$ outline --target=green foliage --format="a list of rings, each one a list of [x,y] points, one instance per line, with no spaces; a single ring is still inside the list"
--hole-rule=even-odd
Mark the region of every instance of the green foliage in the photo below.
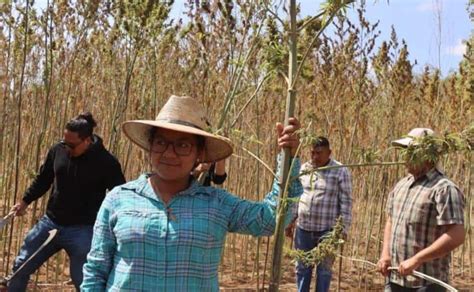
[[[284,46],[284,42],[283,35],[279,31],[275,19],[271,17],[266,19],[265,26],[265,36],[263,40],[263,54],[266,62],[265,67],[268,72],[275,72],[280,73],[286,72],[288,67],[287,63],[288,57],[288,52]]]
[[[318,245],[318,246],[313,249],[309,251],[305,251],[296,249],[290,250],[285,250],[286,254],[289,255],[292,260],[301,262],[308,266],[313,265],[317,265],[322,262],[326,259],[333,259],[337,256],[339,248],[344,244],[344,226],[342,221],[342,217],[339,217],[336,222],[332,231],[328,233]]]
[[[116,25],[122,33],[129,36],[133,41],[137,42],[154,40],[161,32],[165,26],[165,21],[168,17],[170,11],[174,1],[165,1],[153,0],[143,1],[139,0],[125,1],[114,1],[114,18]]]
[[[373,148],[363,148],[355,150],[356,156],[360,157],[360,159],[362,163],[373,163],[379,161],[381,161],[382,158],[381,151]]]
[[[321,3],[321,10],[326,12],[322,16],[321,25],[324,27],[331,19],[331,15],[338,13],[346,14],[347,9],[351,4],[355,2],[355,0],[326,0],[326,2]]]
[[[413,137],[413,142],[407,147],[396,147],[400,148],[400,152],[404,160],[413,165],[419,165],[428,162],[435,164],[439,161],[440,157],[446,154],[461,151],[471,151],[472,149],[474,138],[474,123],[461,133],[444,133],[444,135],[440,137],[429,135],[421,137]]]

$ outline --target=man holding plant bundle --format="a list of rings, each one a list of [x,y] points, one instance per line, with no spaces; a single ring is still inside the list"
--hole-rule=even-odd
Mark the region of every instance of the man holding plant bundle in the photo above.
[[[329,142],[327,138],[321,136],[316,138],[311,150],[311,161],[306,163],[302,166],[300,179],[305,191],[297,205],[296,232],[294,240],[295,249],[306,251],[313,250],[332,230],[337,220],[341,215],[346,235],[349,230],[351,222],[352,200],[351,196],[352,192],[351,176],[349,170],[344,167],[340,167],[341,163],[331,158],[331,151]],[[329,291],[332,274],[331,269],[333,258],[327,258],[316,266],[316,292]],[[298,261],[296,269],[298,291],[309,291],[311,282],[313,267]],[[295,222],[286,229],[286,235],[292,238]],[[315,170],[324,167],[328,169]]]
[[[89,251],[92,238],[93,226],[96,216],[107,190],[124,183],[125,179],[122,173],[120,164],[115,157],[104,148],[101,138],[93,133],[93,129],[97,124],[90,113],[84,113],[69,121],[65,128],[62,141],[51,147],[39,172],[19,203],[15,205],[12,209],[16,216],[23,216],[28,205],[46,193],[49,188],[53,186],[45,214],[27,235],[16,259],[13,268],[14,276],[10,277],[8,284],[8,291],[25,291],[30,275],[36,271],[49,258],[62,249],[66,251],[70,259],[70,275],[75,286],[78,290],[83,278],[82,269]],[[49,233],[53,229],[57,229],[57,235],[44,248],[40,248],[48,237]]]
[[[446,177],[436,166],[440,155],[430,142],[435,141],[434,131],[427,128],[415,128],[409,132],[407,137],[393,141],[392,145],[400,147],[407,158],[406,167],[410,174],[399,181],[389,195],[386,209],[387,217],[384,234],[383,250],[378,265],[378,270],[385,276],[389,276],[385,291],[446,291],[444,287],[427,281],[411,275],[414,270],[435,278],[447,284],[448,279],[450,260],[450,252],[463,243],[465,236],[463,213],[464,205],[464,198],[462,193],[455,184]],[[390,266],[398,267],[398,271],[389,271]]]

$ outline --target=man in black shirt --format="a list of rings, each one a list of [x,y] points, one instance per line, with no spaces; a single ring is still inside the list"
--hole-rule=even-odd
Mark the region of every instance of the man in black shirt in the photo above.
[[[68,122],[64,131],[63,140],[50,148],[46,159],[41,167],[39,172],[19,203],[12,208],[16,216],[23,216],[28,205],[45,194],[52,184],[52,191],[48,203],[46,213],[40,220],[28,233],[13,266],[13,273],[20,268],[47,238],[51,229],[58,229],[57,236],[18,272],[8,283],[8,291],[25,291],[30,275],[36,271],[39,267],[53,255],[62,249],[66,251],[70,259],[70,272],[73,283],[78,291],[82,280],[82,268],[90,248],[94,224],[98,210],[104,198],[106,191],[126,182],[117,159],[104,148],[101,138],[92,133],[96,123],[90,113],[84,113]]]

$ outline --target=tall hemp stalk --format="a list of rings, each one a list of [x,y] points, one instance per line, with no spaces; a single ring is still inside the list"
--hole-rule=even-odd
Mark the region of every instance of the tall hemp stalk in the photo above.
[[[280,199],[277,212],[277,220],[273,250],[272,264],[269,291],[271,292],[278,291],[281,277],[281,264],[284,241],[284,224],[286,212],[288,208],[286,199],[287,195],[284,188],[287,184],[290,162],[290,151],[287,147],[282,150],[282,162],[279,175],[280,191],[279,195]],[[289,53],[288,86],[285,115],[284,126],[288,125],[288,119],[294,115],[294,108],[296,96],[296,92],[293,86],[297,67],[297,29],[296,16],[297,12],[296,8],[296,0],[289,0]]]
[[[18,87],[19,90],[17,102],[17,137],[15,148],[15,172],[13,196],[13,204],[17,202],[18,192],[20,169],[20,156],[21,134],[21,122],[23,89],[23,85],[25,77],[26,58],[28,51],[28,44],[29,22],[29,0],[27,0],[26,3],[24,21],[24,34],[23,51],[21,67],[20,81]],[[13,224],[10,224],[10,232],[9,236],[10,240],[8,250],[12,250],[11,249],[13,230]],[[8,256],[6,270],[8,274],[9,262],[9,258]]]
[[[10,66],[12,51],[12,24],[7,22],[8,26],[8,30],[6,43],[6,52],[5,75],[5,80],[9,80],[10,76]],[[8,148],[6,144],[8,136],[6,132],[8,129],[6,125],[6,121],[7,117],[4,113],[1,118],[0,131],[0,157],[5,157],[5,161],[6,160]],[[3,161],[3,166],[2,170],[3,176],[0,180],[0,191],[6,194],[7,183],[8,179],[7,170],[7,163]],[[7,107],[8,101],[9,91],[6,85],[3,89],[3,99],[2,110],[5,111]],[[5,217],[7,210],[6,206],[9,206],[10,196],[4,196],[2,201],[4,212],[0,215]],[[11,240],[5,240],[2,245],[0,250],[4,255],[7,254],[7,246],[11,246]],[[6,16],[10,16],[12,13],[12,4],[10,3],[5,12],[4,12]],[[3,236],[2,237],[3,232],[0,232],[0,242],[2,242]],[[7,270],[6,265],[4,270]]]
[[[287,81],[288,85],[284,125],[287,126],[289,118],[293,117],[296,97],[296,82],[301,73],[305,59],[307,58],[312,50],[314,45],[321,34],[324,30],[332,21],[335,16],[349,4],[354,0],[327,0],[322,6],[324,11],[313,17],[312,17],[298,28],[297,23],[297,5],[296,0],[288,0],[288,25],[289,29],[288,34],[289,63]],[[274,292],[279,291],[279,287],[281,276],[281,264],[284,242],[284,222],[288,208],[287,191],[290,168],[290,153],[289,149],[282,149],[282,162],[279,175],[280,191],[279,198],[280,196],[276,219],[277,220],[274,239],[272,263],[269,291]],[[323,17],[322,26],[306,50],[298,67],[298,54],[297,49],[298,33],[300,30],[320,17]],[[276,12],[268,11],[278,18]]]

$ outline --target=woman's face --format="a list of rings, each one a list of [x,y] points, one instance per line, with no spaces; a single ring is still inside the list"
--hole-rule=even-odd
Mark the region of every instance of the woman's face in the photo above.
[[[151,149],[150,153],[152,170],[161,179],[165,181],[175,181],[188,180],[191,171],[194,167],[201,151],[198,148],[196,135],[158,128],[151,143]]]

